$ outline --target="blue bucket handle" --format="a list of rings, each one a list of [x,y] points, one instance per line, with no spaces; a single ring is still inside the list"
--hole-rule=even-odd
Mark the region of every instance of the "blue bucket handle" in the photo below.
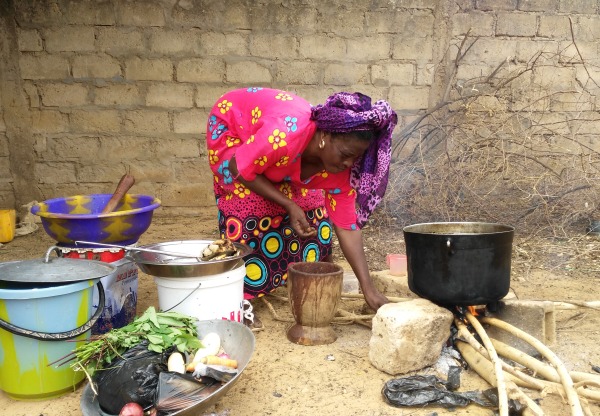
[[[75,338],[91,329],[103,312],[105,303],[105,293],[101,281],[98,281],[97,286],[98,288],[99,300],[97,308],[94,314],[88,322],[75,329],[63,332],[55,333],[48,333],[30,330],[19,327],[0,319],[0,328],[17,335],[44,341],[60,341]]]

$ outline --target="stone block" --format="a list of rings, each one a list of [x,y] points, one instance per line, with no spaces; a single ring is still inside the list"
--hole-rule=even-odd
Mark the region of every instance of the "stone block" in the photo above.
[[[89,162],[93,162],[97,160],[100,148],[100,143],[101,139],[98,137],[67,137],[61,136],[59,137],[50,137],[46,139],[46,148],[43,154],[43,159],[46,161],[58,162],[68,160],[76,160],[84,163]]]
[[[88,103],[88,90],[86,85],[78,83],[71,84],[59,83],[47,83],[39,85],[38,89],[41,98],[42,104],[47,107],[68,107],[84,105]]]
[[[143,27],[152,26],[165,26],[165,14],[161,3],[157,3],[135,0],[134,1],[122,2],[117,3],[118,13],[117,11],[118,23],[125,26],[139,26]]]
[[[70,1],[65,12],[67,23],[72,24],[107,26],[115,25],[115,12],[113,3],[109,2],[103,2],[95,1],[92,7],[88,1]]]
[[[263,57],[271,59],[274,57],[279,60],[284,59],[294,59],[298,57],[298,46],[299,42],[297,38],[288,34],[253,33],[249,41],[249,52],[251,56]]]
[[[455,36],[461,36],[466,34],[470,30],[470,36],[493,36],[494,20],[494,14],[477,11],[470,11],[467,13],[457,13],[452,16],[452,34]]]
[[[33,133],[42,133],[46,134],[51,133],[58,133],[67,132],[69,129],[69,117],[67,114],[54,110],[40,110],[36,111],[30,111],[31,121],[31,129]]]
[[[41,55],[37,56],[25,54],[22,54],[19,59],[19,65],[22,79],[63,79],[69,77],[69,65],[68,60],[62,57],[53,55]]]
[[[38,30],[32,29],[30,30],[22,29],[17,31],[17,39],[18,43],[19,51],[27,51],[34,52],[43,50],[43,46],[41,37]]]
[[[371,84],[379,86],[402,85],[412,85],[415,78],[415,69],[414,64],[408,63],[388,63],[390,64],[378,65],[371,65]]]
[[[200,38],[201,34],[200,30],[196,28],[181,30],[174,30],[156,29],[152,31],[149,40],[149,45],[150,51],[156,53],[164,55],[184,55],[187,57],[198,55],[201,51],[201,45]]]
[[[366,24],[371,32],[396,34],[401,33],[410,34],[415,37],[425,37],[432,36],[435,19],[433,11],[437,6],[432,7],[416,11],[404,7],[392,10],[368,11],[365,16]]]
[[[394,109],[401,110],[416,110],[428,108],[429,95],[430,87],[416,86],[395,86],[390,88],[389,98],[390,104]]]
[[[197,180],[192,183],[181,183],[181,182],[170,184],[166,187],[164,187],[161,193],[161,199],[163,206],[167,206],[188,207],[197,206],[207,199],[208,192],[200,180]],[[213,193],[212,202],[214,205],[214,195]],[[209,178],[207,177],[204,182],[208,182]],[[211,176],[209,181],[213,181]]]
[[[522,11],[533,12],[544,12],[549,13],[558,11],[559,0],[520,0],[518,3],[518,9]]]
[[[538,29],[538,36],[542,36],[546,38],[555,39],[571,39],[571,28],[569,24],[569,16],[554,16],[540,15],[540,26]]]
[[[26,95],[28,102],[30,108],[39,108],[41,104],[38,90],[36,83],[27,80],[23,82],[23,89]]]
[[[115,56],[123,56],[142,53],[145,50],[143,34],[140,30],[137,29],[117,27],[99,27],[97,30],[97,40],[96,42],[97,50]]]
[[[203,183],[210,183],[212,176],[208,177],[206,171],[205,172],[206,159],[198,157],[194,159],[179,159],[172,162],[171,167],[173,168],[174,174],[178,181],[184,183],[193,183],[197,181]]]
[[[178,107],[182,107],[189,108],[193,106],[194,91],[194,87],[186,84],[166,83],[157,83],[149,86],[146,95],[146,105],[152,107],[163,107],[167,108]]]
[[[383,34],[375,36],[347,39],[347,49],[345,59],[355,62],[362,62],[376,60],[382,60],[389,59],[392,41],[390,36]]]
[[[70,126],[71,132],[87,132],[91,133],[106,132],[116,132],[120,131],[121,120],[118,111],[112,110],[96,110],[92,111],[82,110],[75,110],[70,115]]]
[[[126,79],[135,80],[165,81],[169,81],[173,79],[173,65],[171,61],[166,59],[144,59],[137,57],[126,59],[125,66],[125,75]]]
[[[121,67],[118,60],[110,56],[101,54],[102,55],[83,55],[74,57],[72,63],[72,72],[74,78],[110,78],[121,77]]]
[[[477,9],[487,11],[512,10],[517,10],[518,0],[476,0],[475,3]]]
[[[197,109],[192,109],[175,113],[173,117],[173,128],[175,133],[190,134],[197,134],[205,132],[208,115],[208,111]]]
[[[369,69],[367,64],[355,64],[349,63],[347,64],[330,64],[325,67],[323,83],[327,85],[333,85],[344,86],[356,84],[367,84],[369,79]]]
[[[142,104],[143,100],[138,86],[133,84],[106,84],[101,86],[99,85],[95,86],[93,90],[93,97],[94,104],[101,106],[105,106],[128,107]]]
[[[206,59],[202,58],[195,58],[182,60],[177,63],[175,68],[176,74],[176,80],[180,82],[192,82],[196,83],[209,82],[223,82],[225,71],[225,63],[221,59],[211,58]]]
[[[405,374],[435,364],[439,357],[443,347],[450,336],[450,329],[454,318],[451,312],[424,299],[416,299],[410,301],[386,304],[378,310],[372,322],[372,334],[369,344],[369,359],[372,365],[379,370],[392,375]]]
[[[222,31],[243,30],[250,29],[250,24],[249,20],[251,16],[246,3],[240,4],[240,2],[230,1],[225,5],[224,3],[204,3],[187,0],[177,2],[177,7],[173,7],[170,11],[170,25],[177,27],[198,27],[200,21],[203,30],[212,31]],[[255,9],[261,10],[257,6]],[[263,8],[268,10],[268,7]]]
[[[281,83],[296,84],[315,85],[321,83],[322,73],[322,66],[317,63],[302,61],[290,61],[292,62],[278,63],[277,76],[277,81]]]
[[[430,86],[433,84],[435,75],[436,65],[432,63],[421,64],[417,65],[416,76],[416,85],[423,86]]]
[[[594,15],[595,16],[590,15],[588,16],[580,16],[574,26],[575,37],[578,43],[581,41],[595,42],[597,44],[600,39],[600,16]]]
[[[207,87],[198,88],[195,99],[195,106],[202,108],[211,108],[217,102],[218,98],[231,89],[226,86],[220,86],[214,87],[211,86]]]
[[[34,167],[35,176],[40,184],[52,184],[73,182],[77,182],[76,171],[76,163],[72,162],[44,162],[42,163],[36,163]]]
[[[175,136],[173,137],[169,137],[165,140],[160,140],[156,142],[155,151],[155,156],[159,159],[164,159],[173,158],[171,159],[182,158],[188,159],[190,158],[199,159],[201,155],[200,148],[200,142],[196,136],[190,137],[181,137]],[[201,163],[206,163],[206,161],[203,157]],[[202,124],[201,120],[198,120],[199,124]],[[201,144],[204,148],[204,143]]]
[[[153,136],[163,134],[171,131],[170,128],[169,113],[165,110],[155,110],[142,109],[140,110],[125,111],[123,116],[124,122],[124,130],[131,133],[151,135]]]
[[[293,13],[289,7],[253,7],[250,19],[250,28],[253,32],[276,33],[296,33],[302,35],[316,33],[319,22],[318,18],[319,12],[312,4],[306,6],[296,3],[298,5],[293,8]]]
[[[333,7],[319,7],[319,19],[318,21],[321,27],[325,26],[328,27],[328,31],[330,31],[336,35],[343,38],[360,37],[364,36],[364,26],[362,23],[364,19],[364,12],[362,8],[356,7],[337,7],[334,4]],[[323,6],[328,3],[322,3]]]
[[[344,39],[332,36],[322,35],[309,35],[300,38],[299,53],[301,58],[305,58],[328,61],[332,60],[336,61],[342,59],[346,59],[346,44]]]
[[[548,346],[552,346],[556,341],[556,317],[554,303],[550,301],[535,301],[510,299],[500,301],[497,310],[489,314],[489,316],[499,319],[512,325],[531,335]],[[490,337],[502,342],[527,353],[535,356],[539,355],[536,349],[526,342],[503,330],[490,325],[485,327],[486,332]]]
[[[414,60],[420,63],[423,62],[430,62],[433,57],[433,43],[431,38],[403,37],[399,37],[394,40],[392,48],[392,58],[398,60]]]
[[[243,56],[247,56],[249,52],[248,50],[249,40],[248,35],[243,33],[226,33],[211,32],[207,33],[203,33],[200,37],[200,43],[203,54],[213,56],[224,56],[228,55]]]
[[[130,167],[132,175],[137,178],[144,178],[145,182],[163,183],[173,184],[178,181],[171,166],[172,161],[167,160],[159,161],[155,159],[153,160],[146,160],[126,161],[128,167]]]
[[[537,24],[537,16],[533,14],[508,12],[499,12],[496,27],[496,35],[501,36],[515,36],[528,37],[535,36]]]
[[[83,26],[65,26],[54,29],[47,29],[44,34],[46,51],[51,53],[56,52],[87,52],[95,50],[95,36],[93,27]]]
[[[474,64],[482,64],[488,67],[496,67],[501,62],[510,57],[515,57],[518,43],[518,40],[494,39],[479,39],[464,57],[463,61],[465,65]]]
[[[272,77],[269,68],[257,62],[251,61],[239,61],[226,64],[226,80],[231,83],[250,84],[268,84],[272,82]]]
[[[597,2],[588,0],[559,0],[559,13],[580,14],[598,14],[598,6]]]
[[[155,150],[158,141],[167,143],[169,141],[148,137],[133,135],[117,134],[119,135],[105,136],[99,141],[100,147],[98,151],[98,159],[103,160],[111,160],[116,154],[122,160],[126,161],[139,160],[156,160]]]

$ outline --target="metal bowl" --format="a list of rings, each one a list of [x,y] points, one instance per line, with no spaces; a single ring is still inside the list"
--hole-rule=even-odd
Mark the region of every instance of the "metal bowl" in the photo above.
[[[151,244],[137,247],[138,248],[180,254],[187,256],[199,256],[196,258],[171,256],[167,254],[161,254],[144,251],[137,251],[136,248],[131,248],[126,257],[136,263],[142,272],[152,276],[180,278],[185,277],[197,277],[208,276],[223,273],[243,266],[244,262],[243,257],[251,253],[251,248],[245,244],[234,243],[240,254],[219,260],[204,261],[200,259],[202,251],[214,240],[183,240]]]
[[[239,379],[243,371],[249,362],[255,347],[255,338],[253,332],[247,327],[239,322],[224,320],[208,320],[199,322],[197,326],[200,340],[208,333],[215,332],[221,337],[222,346],[229,355],[238,361],[238,373],[228,382],[200,402],[193,404],[182,410],[169,414],[172,416],[176,415],[181,416],[194,416],[213,405],[223,397]],[[83,416],[110,416],[101,410],[99,405],[88,383],[84,389],[80,400],[80,404]]]
[[[51,199],[35,204],[31,209],[32,213],[39,216],[46,233],[55,240],[67,247],[75,247],[75,241],[84,241],[128,245],[136,243],[140,237],[150,226],[154,210],[161,205],[160,200],[149,195],[127,194],[123,197],[113,212],[102,214],[102,210],[111,198],[113,194],[90,194]]]

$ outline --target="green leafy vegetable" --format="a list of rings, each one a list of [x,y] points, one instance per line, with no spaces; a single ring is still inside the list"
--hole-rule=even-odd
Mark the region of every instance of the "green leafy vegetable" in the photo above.
[[[175,312],[156,312],[155,307],[149,307],[144,313],[129,324],[121,328],[114,329],[83,345],[77,347],[73,352],[76,361],[71,365],[74,369],[85,371],[90,378],[96,371],[110,366],[114,359],[130,348],[145,340],[149,342],[148,349],[160,353],[174,345],[181,352],[198,350],[202,346],[200,341],[197,337],[196,318]]]

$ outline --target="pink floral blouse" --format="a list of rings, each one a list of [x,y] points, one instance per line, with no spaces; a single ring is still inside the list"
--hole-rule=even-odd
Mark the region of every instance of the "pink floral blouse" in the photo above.
[[[310,120],[311,106],[306,100],[287,92],[265,88],[249,88],[231,91],[221,96],[209,114],[206,137],[210,167],[214,175],[214,188],[219,209],[224,215],[249,216],[277,216],[285,213],[282,207],[252,192],[237,180],[229,170],[230,160],[234,154],[239,173],[246,181],[252,181],[258,175],[264,175],[285,195],[306,211],[324,206],[334,224],[345,229],[358,229],[355,207],[356,192],[350,187],[349,180],[350,170],[335,174],[322,171],[305,180],[301,180],[301,155],[316,131],[315,123]]]

